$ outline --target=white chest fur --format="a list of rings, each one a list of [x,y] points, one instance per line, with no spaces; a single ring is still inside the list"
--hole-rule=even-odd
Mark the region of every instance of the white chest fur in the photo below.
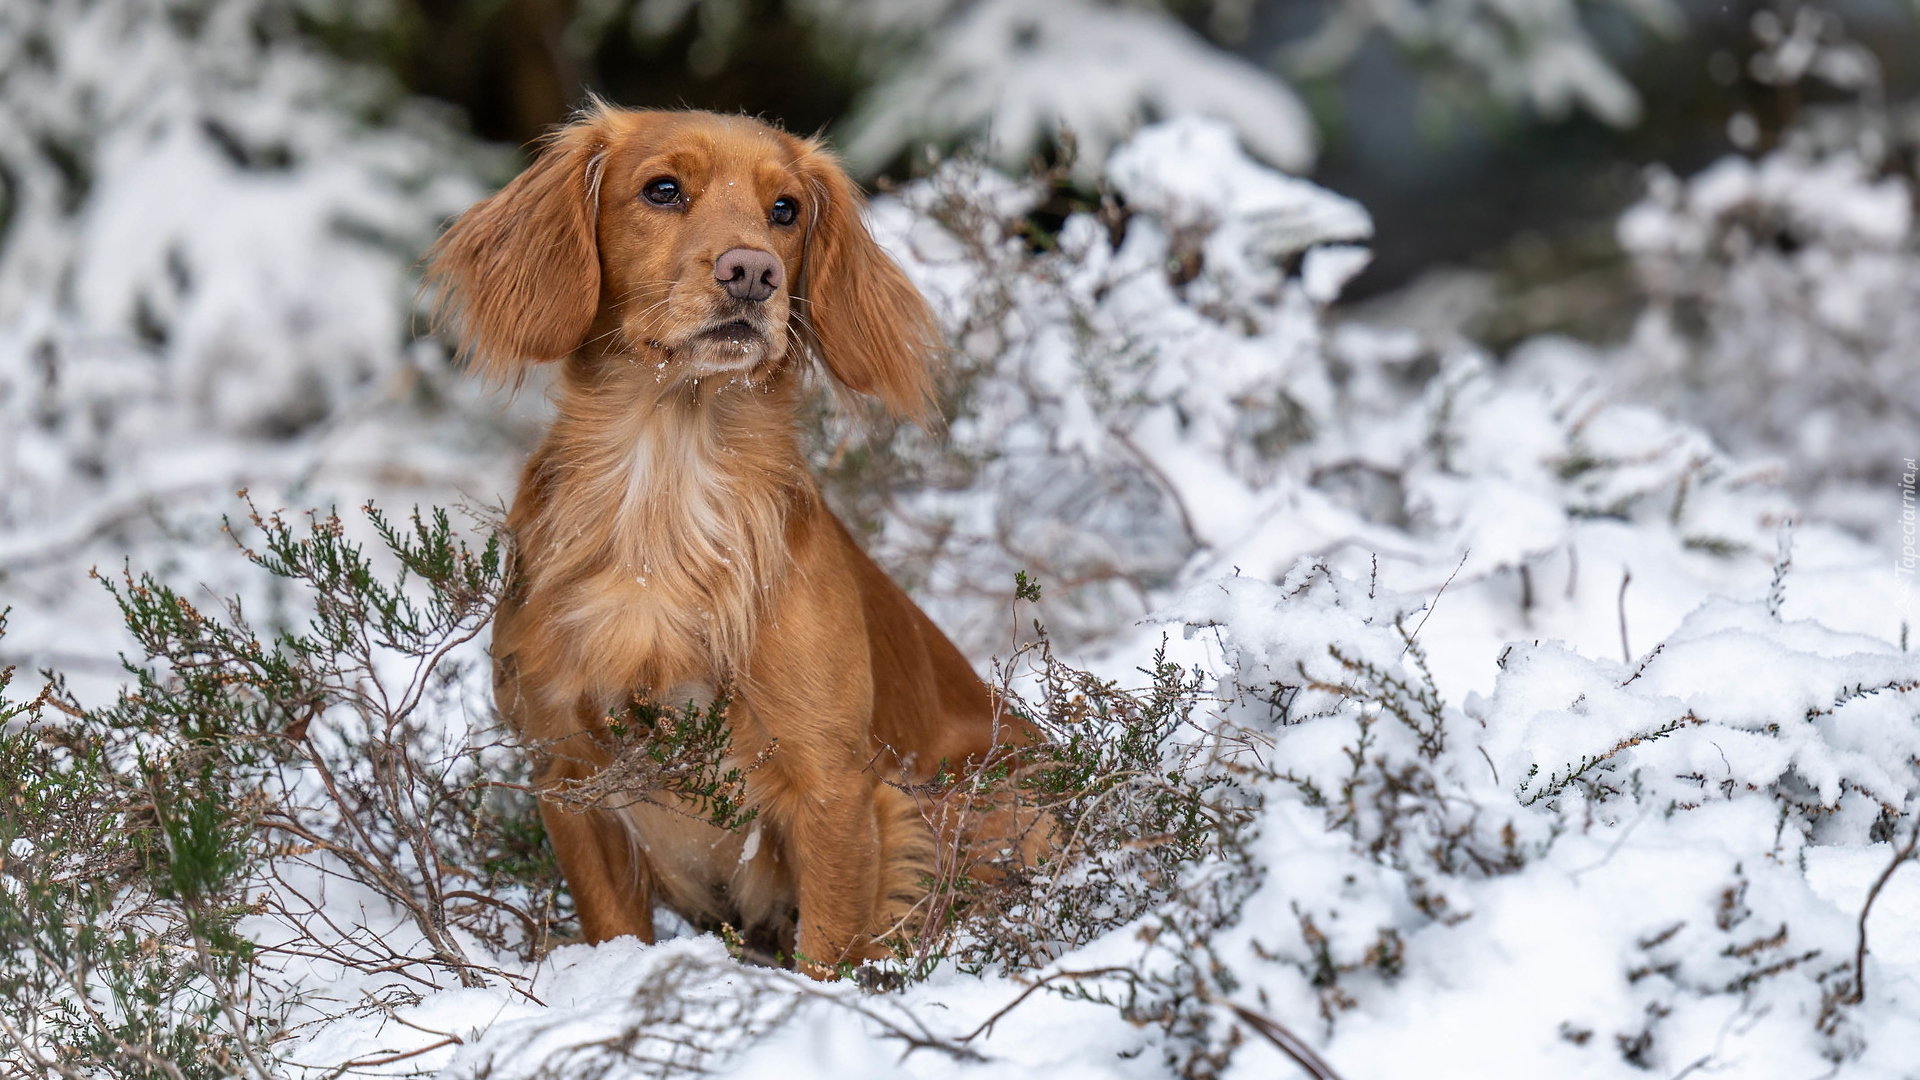
[[[785,567],[784,535],[792,494],[786,471],[752,440],[751,432],[726,431],[711,410],[661,408],[635,418],[617,455],[609,454],[597,483],[580,483],[572,494],[583,504],[568,509],[600,524],[570,539],[600,546],[588,559],[565,611],[585,650],[628,660],[612,665],[621,670],[656,659],[678,674],[704,666],[706,674],[723,675],[738,669],[752,649],[755,626]]]

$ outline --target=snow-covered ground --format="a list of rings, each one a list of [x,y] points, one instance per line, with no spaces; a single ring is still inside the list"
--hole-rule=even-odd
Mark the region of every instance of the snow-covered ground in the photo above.
[[[1920,445],[1906,386],[1866,382],[1908,411],[1875,409],[1852,372],[1823,383],[1818,363],[1754,384],[1728,372],[1765,297],[1822,286],[1803,357],[1831,356],[1835,326],[1890,336],[1873,362],[1916,347],[1898,269],[1915,265],[1910,188],[1847,164],[1781,158],[1661,189],[1622,224],[1628,248],[1658,266],[1732,260],[1715,312],[1730,313],[1684,403],[1688,417],[1746,416],[1739,459],[1663,405],[1655,372],[1685,351],[1661,312],[1617,348],[1536,339],[1502,358],[1329,312],[1372,232],[1364,208],[1248,157],[1226,124],[1189,118],[1140,131],[1100,169],[1128,213],[1075,213],[1044,246],[1015,232],[1041,188],[964,160],[875,203],[872,222],[949,321],[967,405],[937,442],[908,431],[886,436],[899,468],[876,490],[831,472],[835,498],[876,527],[875,551],[982,663],[1007,649],[1012,572],[1034,571],[1046,593],[1038,611],[1072,660],[1128,680],[1162,640],[1232,702],[1216,719],[1259,747],[1252,876],[1202,942],[1216,1051],[1240,1005],[1292,1029],[1344,1077],[1912,1077],[1920,1058],[1920,862],[1887,878],[1865,922],[1864,998],[1853,1000],[1863,904],[1920,817],[1920,665],[1907,650],[1911,524],[1901,505]],[[5,661],[58,667],[110,686],[122,640],[112,604],[83,574],[123,560],[297,617],[225,548],[216,526],[242,485],[268,506],[502,502],[542,409],[536,389],[509,403],[465,384],[436,344],[413,341],[412,262],[443,216],[480,194],[487,157],[415,112],[374,128],[347,121],[353,81],[304,53],[116,20],[138,6],[46,5],[59,49],[40,93],[9,87],[0,142],[13,153],[49,129],[85,143],[95,181],[67,204],[53,158],[10,157],[19,210],[0,258],[0,603],[14,608]],[[533,964],[503,954],[494,984],[464,988],[424,967],[396,974],[269,958],[296,1002],[280,1052],[293,1072],[453,1076],[1156,1077],[1194,1047],[1064,987],[1120,992],[1111,979],[1060,979],[1006,1011],[1044,971],[979,977],[949,970],[885,996],[734,964],[714,938],[685,937],[561,947]],[[1130,927],[1059,958],[1052,971],[1180,972],[1196,953]],[[1713,240],[1755,205],[1805,217],[1811,242],[1783,262],[1746,263]],[[415,931],[375,893],[289,871],[337,920],[408,948]],[[1244,1024],[1225,1077],[1288,1076],[1299,1068]],[[1788,477],[1809,471],[1847,484],[1843,515],[1788,494]],[[1781,442],[1799,399],[1829,419],[1821,441]],[[264,915],[245,925],[263,943],[289,932]],[[1179,919],[1179,896],[1143,920]]]

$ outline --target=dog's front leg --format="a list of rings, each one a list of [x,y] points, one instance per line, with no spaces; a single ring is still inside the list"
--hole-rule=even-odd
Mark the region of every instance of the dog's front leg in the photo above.
[[[872,940],[881,849],[870,774],[857,773],[860,763],[850,763],[852,769],[826,781],[814,795],[797,798],[790,812],[789,850],[797,876],[797,967],[814,977],[826,977],[841,961],[873,959],[887,954]]]
[[[772,741],[773,751],[752,782],[757,803],[782,837],[782,856],[793,870],[797,908],[796,947],[800,969],[816,977],[830,977],[837,964],[887,955],[873,939],[886,928],[874,926],[881,874],[882,846],[875,802],[879,780],[864,754],[871,689],[856,667],[843,663],[783,671],[784,663],[767,663],[750,691],[750,706],[736,712],[736,736],[748,751]]]
[[[629,934],[650,945],[654,940],[651,869],[622,817],[615,811],[595,809],[575,810],[542,798],[539,805],[542,820],[573,899],[584,940],[594,943]],[[539,789],[548,790],[586,779],[594,770],[589,763],[556,756],[542,763],[537,780]]]

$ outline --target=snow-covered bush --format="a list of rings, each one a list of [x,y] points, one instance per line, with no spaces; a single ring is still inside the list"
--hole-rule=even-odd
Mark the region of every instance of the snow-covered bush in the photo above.
[[[1466,2],[1382,5],[1357,1],[1331,4],[1314,32],[1285,46],[1277,71],[1264,71],[1226,50],[1246,40],[1255,12],[1248,0],[1138,3],[1080,0],[1034,4],[1008,0],[974,3],[889,0],[802,0],[798,5],[842,37],[867,42],[877,78],[848,122],[850,156],[858,164],[875,168],[922,143],[950,144],[966,136],[983,137],[996,161],[1018,169],[1063,128],[1079,136],[1085,151],[1082,178],[1091,178],[1108,152],[1140,124],[1184,115],[1212,116],[1231,122],[1250,150],[1268,163],[1296,172],[1311,164],[1318,141],[1311,118],[1278,76],[1307,79],[1336,77],[1377,34],[1439,72],[1500,102],[1558,119],[1578,108],[1612,125],[1631,126],[1641,115],[1640,95],[1611,63],[1582,15],[1608,7],[1658,34],[1675,37],[1685,29],[1679,10],[1665,0],[1613,0],[1585,5],[1566,2]],[[695,5],[677,1],[642,7],[682,10]],[[699,9],[727,6],[732,0],[700,0]],[[1211,42],[1177,17],[1207,29]]]
[[[1613,126],[1631,126],[1639,120],[1643,105],[1638,91],[1609,62],[1582,15],[1613,7],[1655,34],[1677,38],[1686,28],[1680,6],[1664,0],[1614,0],[1608,3],[1489,3],[1471,2],[1381,5],[1359,0],[1334,3],[1323,25],[1312,36],[1288,47],[1294,70],[1305,76],[1329,76],[1345,66],[1374,33],[1382,34],[1415,55],[1440,56],[1479,77],[1498,100],[1531,107],[1547,117],[1561,118],[1578,108]]]
[[[360,473],[348,502],[364,497],[369,475],[393,482],[446,470],[461,448],[451,438],[398,456],[364,422],[385,407],[427,418],[458,394],[439,346],[414,339],[412,265],[445,217],[481,193],[471,174],[489,158],[371,72],[349,69],[301,44],[290,7],[276,0],[46,0],[0,8],[0,565],[16,608],[16,648],[81,656],[111,672],[113,648],[79,624],[112,616],[91,592],[73,587],[74,572],[136,552],[152,565],[172,558],[170,532],[212,522],[236,489],[329,488],[329,467]]]
[[[976,654],[1005,647],[1004,611],[1015,571],[1033,571],[1047,586],[1043,620],[1062,642],[1081,642],[1145,613],[1171,585],[1228,569],[1277,576],[1308,552],[1387,560],[1387,578],[1431,589],[1455,562],[1468,581],[1496,572],[1528,577],[1548,556],[1565,560],[1579,520],[1649,521],[1695,551],[1766,557],[1789,506],[1700,435],[1607,396],[1598,356],[1568,342],[1535,342],[1499,370],[1474,352],[1435,355],[1413,335],[1326,323],[1325,306],[1364,263],[1371,222],[1357,205],[1249,160],[1224,124],[1192,119],[1148,129],[1108,163],[1112,189],[1103,204],[1070,214],[1054,233],[1038,234],[1026,216],[1045,190],[969,163],[955,163],[876,206],[876,225],[944,314],[956,345],[949,427],[937,441],[903,430],[880,450],[823,452],[842,508],[867,525],[876,551]]]
[[[881,452],[892,475],[875,482],[872,455],[840,461],[836,473],[854,516],[883,527],[878,548],[930,597],[974,600],[972,607],[947,610],[948,620],[977,651],[994,647],[1014,572],[1030,570],[1047,583],[1046,623],[1072,641],[1144,612],[1149,591],[1167,585],[1199,545],[1221,543],[1241,517],[1240,501],[1271,472],[1275,458],[1333,408],[1334,391],[1319,357],[1319,308],[1365,260],[1352,242],[1370,236],[1371,223],[1358,205],[1250,162],[1224,123],[1195,120],[1153,129],[1114,158],[1115,202],[1071,214],[1053,235],[1036,233],[1025,217],[1047,193],[1045,178],[1018,183],[977,163],[957,162],[876,206],[875,225],[944,315],[956,347],[950,426],[936,441],[903,431]]]
[[[1108,153],[1144,123],[1181,115],[1212,116],[1230,122],[1256,155],[1289,171],[1306,171],[1316,156],[1319,140],[1311,117],[1297,96],[1273,75],[1219,49],[1157,5],[1129,5],[1080,0],[1035,4],[1013,0],[925,5],[814,0],[835,28],[910,46],[882,62],[877,79],[847,122],[846,154],[854,166],[873,171],[920,145],[977,141],[996,162],[1015,169],[1069,131],[1084,150],[1080,179],[1092,180]]]
[[[134,425],[144,399],[179,401],[195,424],[235,434],[294,433],[361,397],[404,365],[411,335],[408,263],[442,218],[478,192],[444,164],[454,145],[392,94],[307,53],[290,32],[291,12],[271,2],[189,4],[121,0],[13,5],[0,23],[0,69],[7,83],[0,115],[0,152],[9,178],[9,228],[0,269],[0,321],[9,326],[10,429],[96,423],[107,392],[121,423]],[[25,467],[36,456],[16,449],[8,489],[18,499],[48,480]]]
[[[1894,486],[1920,410],[1920,385],[1907,358],[1920,327],[1920,242],[1912,168],[1920,158],[1920,129],[1910,122],[1914,102],[1891,106],[1879,61],[1834,12],[1812,4],[1756,11],[1749,20],[1753,49],[1745,68],[1753,82],[1773,88],[1782,129],[1769,137],[1749,111],[1731,117],[1727,135],[1748,156],[1729,156],[1684,181],[1659,167],[1649,171],[1646,195],[1618,221],[1617,234],[1648,300],[1629,341],[1616,350],[1613,364],[1623,388],[1697,423],[1733,452],[1752,457],[1776,456],[1789,463],[1789,485],[1816,508],[1865,534],[1882,534],[1891,518],[1872,509],[1872,489]]]
[[[1675,405],[1738,453],[1788,457],[1796,486],[1807,490],[1835,481],[1868,481],[1892,486],[1920,415],[1920,373],[1911,361],[1914,340],[1920,340],[1920,230],[1915,230],[1913,185],[1847,152],[1824,154],[1793,147],[1754,161],[1732,157],[1685,181],[1655,172],[1647,198],[1620,219],[1619,239],[1634,260],[1651,301],[1620,361],[1637,390]]]
[[[786,15],[813,30],[817,49],[863,89],[844,127],[844,151],[858,168],[875,171],[927,145],[977,144],[999,165],[1018,171],[1067,131],[1080,141],[1077,180],[1094,181],[1107,155],[1141,125],[1190,114],[1228,121],[1257,158],[1293,172],[1311,167],[1320,142],[1314,119],[1285,80],[1336,78],[1378,36],[1403,49],[1439,88],[1558,119],[1578,108],[1612,125],[1630,126],[1642,112],[1639,94],[1611,62],[1586,20],[1596,10],[1624,16],[1657,33],[1673,37],[1685,29],[1678,10],[1667,0],[1509,0],[1385,5],[1355,1],[1327,5],[1319,26],[1285,46],[1271,62],[1245,45],[1260,13],[1249,0],[786,0]],[[752,21],[747,0],[598,0],[582,5],[570,28],[572,41],[594,41],[621,31],[653,46],[692,29],[688,65],[708,76],[727,66]]]
[[[1512,1011],[1495,986],[1454,987],[1446,971],[1481,952],[1513,956],[1517,939],[1581,970],[1550,1020],[1534,1002],[1526,1047],[1485,1059],[1605,1072],[1745,1061],[1845,1062],[1871,1076],[1895,1060],[1906,990],[1856,1001],[1860,912],[1825,898],[1819,869],[1905,837],[1915,818],[1915,665],[1885,641],[1780,620],[1795,577],[1776,545],[1796,513],[1769,466],[1741,467],[1699,432],[1611,396],[1607,353],[1557,340],[1532,341],[1499,366],[1470,352],[1436,356],[1410,335],[1324,323],[1320,307],[1358,260],[1368,224],[1355,208],[1240,158],[1225,127],[1190,121],[1147,131],[1109,163],[1111,197],[1042,234],[1026,216],[1041,192],[960,163],[881,205],[876,218],[928,293],[941,298],[959,349],[953,430],[939,453],[898,435],[890,467],[858,463],[879,545],[956,626],[982,628],[975,647],[991,647],[1007,589],[979,569],[1040,568],[1050,626],[1092,638],[1184,581],[1203,582],[1157,616],[1187,624],[1225,660],[1223,746],[1266,739],[1247,767],[1264,806],[1243,844],[1227,842],[1141,924],[1144,948],[1121,933],[1060,960],[1072,983],[1167,1031],[1169,1058],[1192,1075],[1212,1075],[1274,1020],[1325,1019],[1334,1057],[1390,1074],[1416,1067],[1444,1037],[1409,1020],[1407,1000]],[[1574,951],[1523,913],[1527,895],[1558,895],[1572,880],[1597,882],[1570,910],[1586,940]],[[1468,652],[1456,638],[1525,629],[1579,642]],[[1102,476],[1110,490],[1143,492],[1110,524],[1072,499]],[[1660,890],[1659,923],[1619,918],[1622,898]],[[1538,717],[1551,703],[1578,741],[1557,743]],[[1556,974],[1514,959],[1506,976],[1529,987]],[[1496,688],[1448,703],[1443,684],[1482,686],[1476,662]],[[1628,638],[1650,616],[1663,643],[1644,654]],[[1733,684],[1764,717],[1728,709],[1715,693]],[[1664,851],[1682,851],[1670,891],[1654,877]],[[1824,715],[1876,709],[1861,728],[1833,728]],[[1791,693],[1747,677],[1749,663],[1795,682]],[[1692,608],[1720,589],[1754,602]],[[1433,620],[1437,592],[1465,613]],[[1602,702],[1633,722],[1587,720]],[[1653,597],[1628,611],[1636,573]],[[1645,836],[1651,851],[1609,857]]]
[[[1919,1024],[1903,989],[1876,996],[1863,915],[1822,899],[1814,883],[1823,867],[1920,827],[1920,662],[1886,642],[1783,620],[1762,601],[1705,605],[1634,665],[1579,656],[1558,643],[1512,645],[1491,696],[1473,694],[1457,709],[1438,698],[1407,616],[1416,601],[1304,564],[1278,585],[1246,578],[1199,585],[1162,613],[1215,647],[1242,702],[1230,715],[1266,739],[1254,777],[1264,801],[1251,861],[1266,869],[1227,925],[1195,940],[1156,936],[1138,968],[1167,999],[1203,982],[1215,1003],[1234,999],[1281,1017],[1319,1013],[1335,1035],[1328,1054],[1354,1075],[1398,1075],[1462,1012],[1410,1013],[1393,998],[1454,1001],[1459,1010],[1491,1009],[1512,1045],[1472,1055],[1497,1075],[1535,1061],[1553,1072],[1610,1075],[1607,1063],[1668,1072],[1717,1066],[1773,1076],[1841,1067],[1894,1076]],[[1384,1021],[1400,1025],[1390,1045],[1372,1046]],[[1235,1040],[1215,1030],[1202,1045],[1216,1053]]]

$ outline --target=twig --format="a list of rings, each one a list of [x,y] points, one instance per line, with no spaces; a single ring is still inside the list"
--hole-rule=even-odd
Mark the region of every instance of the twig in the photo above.
[[[906,1047],[901,1056],[902,1063],[916,1050],[928,1049],[937,1051],[958,1062],[985,1063],[988,1058],[959,1041],[950,1040],[934,1033],[910,1010],[900,1007],[899,1011],[911,1022],[917,1033],[882,1015],[856,998],[813,984],[795,986],[801,996],[818,999],[848,1010],[880,1026],[885,1036],[900,1040]]]
[[[968,1034],[957,1040],[961,1044],[969,1043],[984,1034],[989,1034],[996,1023],[1034,993],[1057,979],[1085,979],[1120,973],[1131,973],[1131,969],[1120,967],[1107,967],[1085,971],[1058,971],[1043,977],[1030,984],[1016,997]]]
[[[1621,686],[1625,687],[1641,677],[1652,663],[1664,650],[1666,642],[1659,642],[1642,661],[1635,670]]]
[[[1623,660],[1623,664],[1632,664],[1633,656],[1629,644],[1625,605],[1625,598],[1631,579],[1630,567],[1623,567],[1623,575],[1617,599],[1618,617]]]
[[[1867,922],[1871,909],[1882,889],[1902,864],[1915,856],[1916,847],[1920,847],[1920,815],[1917,815],[1913,828],[1905,845],[1896,852],[1894,857],[1869,890],[1858,919],[1858,937],[1855,960],[1855,978],[1851,1004],[1858,1004],[1864,1001],[1864,964],[1868,949],[1867,942]]]
[[[1210,1003],[1224,1007],[1293,1060],[1317,1080],[1341,1080],[1338,1074],[1305,1042],[1280,1023],[1239,1003],[1221,997],[1200,985],[1199,994]]]
[[[1317,1080],[1341,1080],[1338,1074],[1305,1042],[1280,1023],[1245,1006],[1220,996],[1200,984],[1196,989],[1201,998],[1211,1004],[1225,1008],[1292,1059]],[[1140,974],[1128,967],[1108,967],[1083,971],[1063,971],[1054,973],[1036,981],[972,1032],[957,1041],[962,1045],[991,1030],[994,1024],[1033,993],[1056,979],[1087,979],[1119,974],[1137,982]]]
[[[1340,1080],[1338,1074],[1305,1043],[1283,1026],[1271,1019],[1235,1003],[1228,1003],[1228,1009],[1286,1054],[1318,1080]]]
[[[536,945],[543,939],[543,935],[537,922],[531,915],[517,906],[488,895],[470,890],[459,889],[446,892],[441,899],[445,901],[464,899],[491,906],[511,914],[520,921],[528,935],[529,944]]]
[[[383,1057],[360,1059],[343,1063],[330,1074],[336,1077],[351,1069],[386,1065],[409,1059],[451,1045],[464,1045],[464,1040],[454,1035],[449,1035],[439,1041],[410,1051],[402,1052]]]
[[[26,1036],[13,1027],[4,1013],[0,1011],[0,1032],[4,1032],[11,1044],[27,1059],[25,1063],[44,1070],[42,1076],[57,1076],[70,1080],[88,1080],[88,1074],[70,1065],[42,1055],[35,1043],[29,1042]],[[6,1066],[11,1076],[30,1076],[30,1072],[12,1072],[19,1062],[13,1061],[0,1062]]]
[[[1713,1061],[1714,1055],[1710,1053],[1691,1062],[1672,1077],[1671,1080],[1681,1080],[1708,1065]]]
[[[1404,656],[1407,650],[1411,648],[1425,624],[1437,606],[1438,601],[1463,567],[1471,552],[1471,548],[1467,548],[1463,553],[1460,561],[1441,586],[1434,598],[1428,605],[1422,619],[1408,638],[1401,655]]]
[[[1159,484],[1164,489],[1172,503],[1182,526],[1187,536],[1198,542],[1200,537],[1179,489],[1162,469],[1138,447],[1127,432],[1115,426],[1108,428],[1111,434]]]
[[[1793,565],[1793,518],[1787,517],[1780,525],[1777,540],[1778,547],[1766,603],[1768,615],[1776,621],[1780,620],[1785,598],[1785,586],[1787,577]]]

